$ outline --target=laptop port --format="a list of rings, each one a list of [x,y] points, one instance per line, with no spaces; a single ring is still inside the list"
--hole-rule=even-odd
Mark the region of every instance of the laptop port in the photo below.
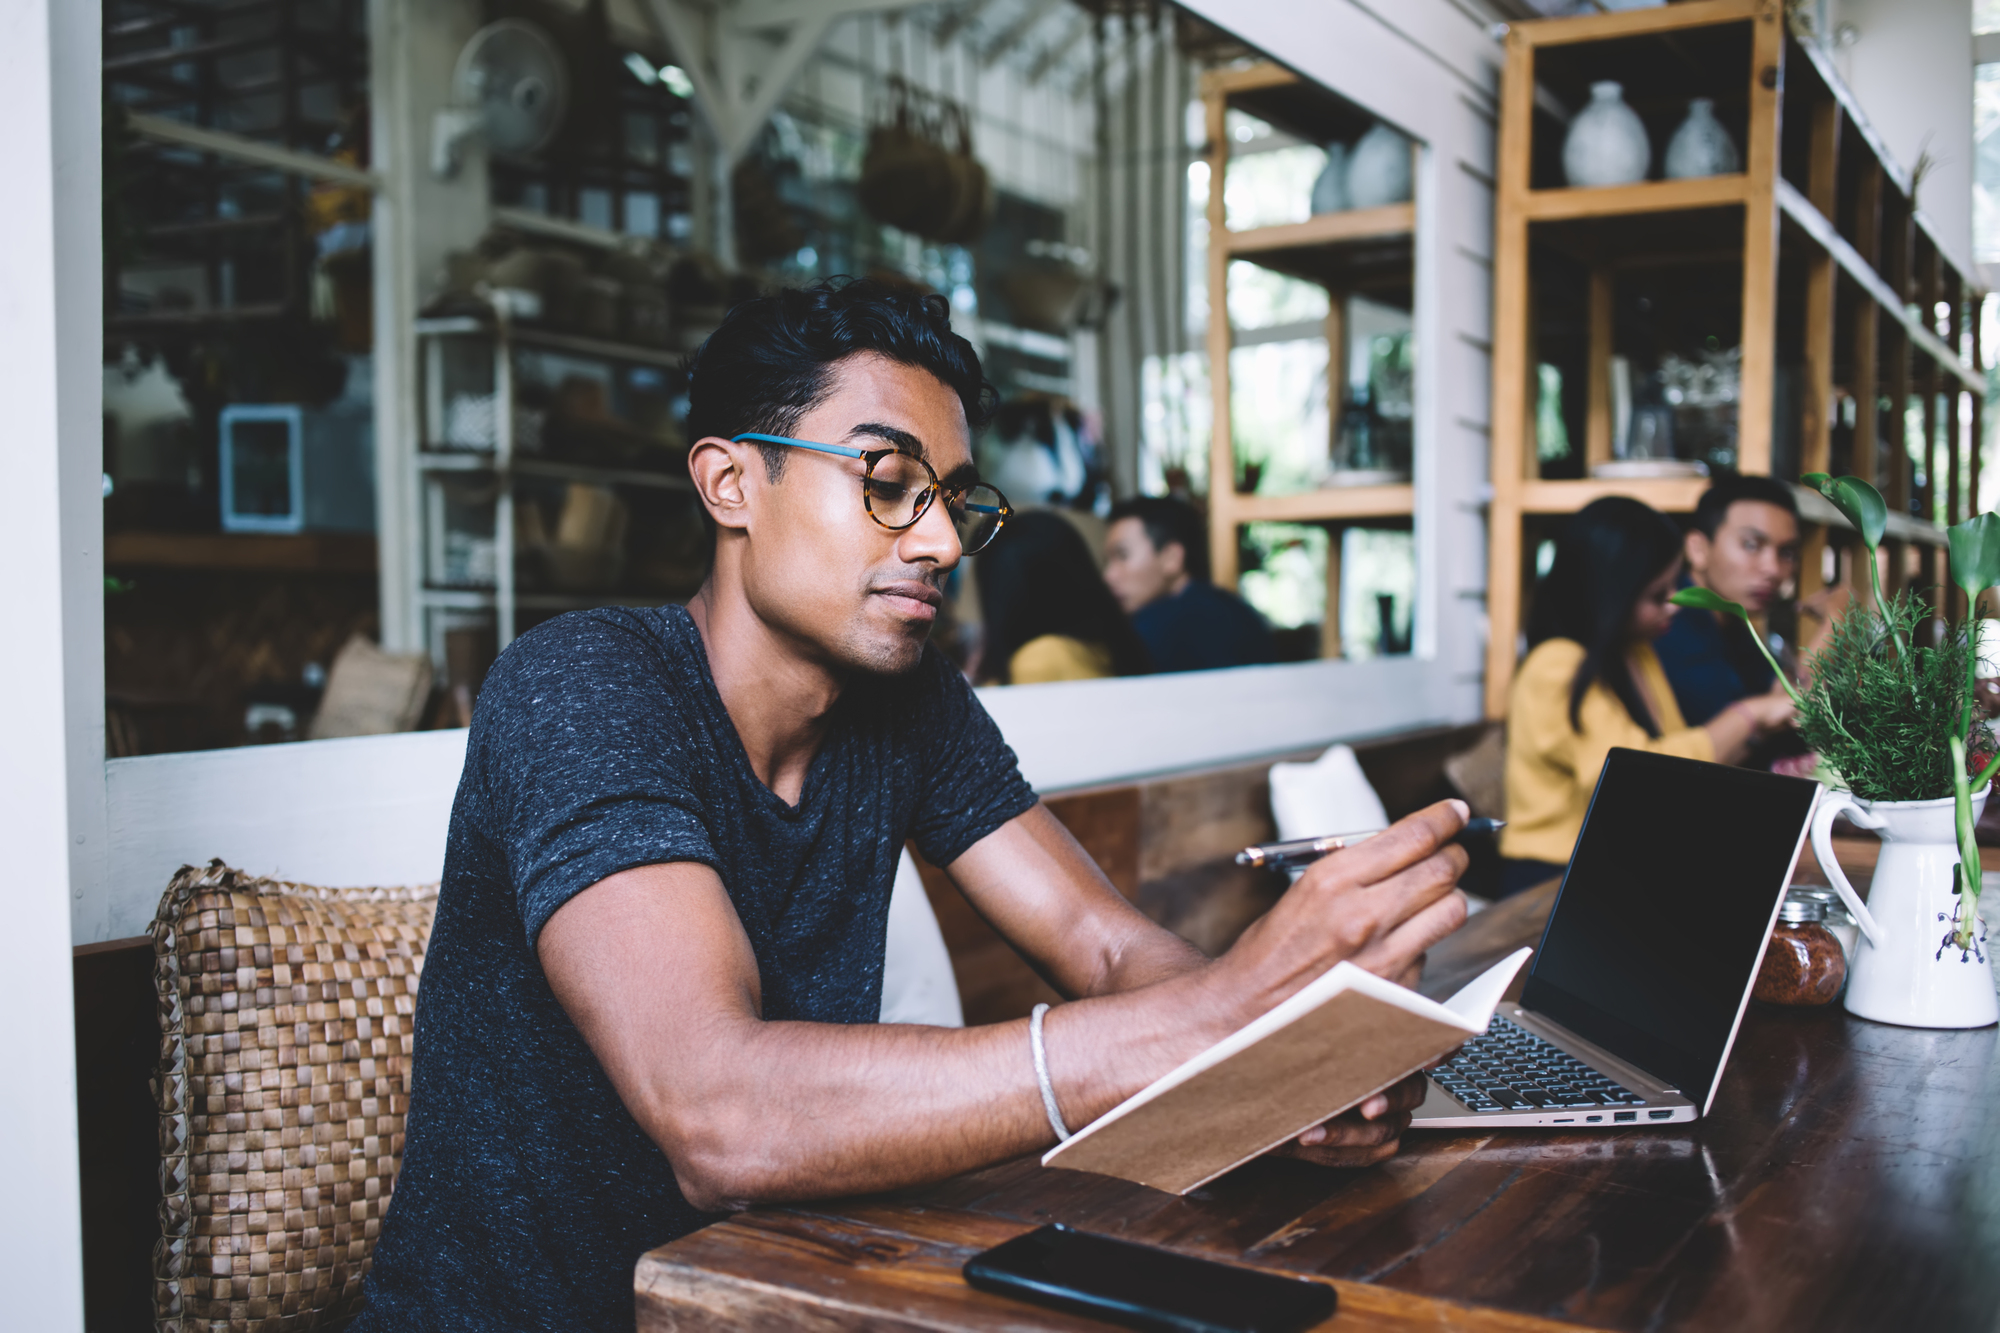
[[[1558,1124],[1566,1124],[1575,1122],[1573,1117],[1569,1118],[1557,1118],[1551,1123]]]
[[[1600,1115],[1590,1115],[1585,1118],[1588,1123],[1596,1123],[1601,1122],[1603,1117]]]
[[[1648,1116],[1650,1120],[1663,1120],[1670,1119],[1673,1113],[1671,1109],[1665,1109],[1663,1110],[1648,1110]]]
[[[1626,1122],[1635,1121],[1637,1113],[1633,1111],[1622,1111],[1613,1113],[1613,1122]]]

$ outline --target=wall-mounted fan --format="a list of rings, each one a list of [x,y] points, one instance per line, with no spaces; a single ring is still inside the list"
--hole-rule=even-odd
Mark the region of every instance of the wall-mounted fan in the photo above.
[[[453,105],[438,112],[434,122],[432,168],[440,178],[456,174],[462,145],[471,135],[480,135],[494,156],[527,157],[549,144],[560,127],[569,101],[569,75],[563,56],[551,37],[541,28],[524,20],[506,19],[486,25],[469,40],[457,59],[453,82]]]

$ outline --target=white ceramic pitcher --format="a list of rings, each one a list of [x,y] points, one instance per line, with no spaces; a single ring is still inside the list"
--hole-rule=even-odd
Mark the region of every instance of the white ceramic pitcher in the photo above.
[[[1860,926],[1861,935],[1851,960],[1844,1004],[1851,1014],[1886,1023],[1924,1028],[1978,1028],[2000,1021],[1983,920],[1975,932],[1977,947],[1968,955],[1946,940],[1955,930],[1952,868],[1958,860],[1953,799],[1869,803],[1842,791],[1828,791],[1817,808],[1810,834],[1820,865]],[[1831,843],[1831,823],[1843,812],[1858,826],[1876,831],[1883,844],[1867,903],[1862,903],[1836,860]],[[1972,797],[1975,820],[1983,808],[1990,788],[1984,788]]]

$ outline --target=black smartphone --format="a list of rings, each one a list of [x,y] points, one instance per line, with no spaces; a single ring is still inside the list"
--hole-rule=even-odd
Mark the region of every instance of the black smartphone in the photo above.
[[[1225,1264],[1050,1224],[975,1256],[963,1266],[963,1275],[973,1287],[1135,1328],[1170,1333],[1296,1333],[1334,1314],[1337,1294],[1330,1285]]]

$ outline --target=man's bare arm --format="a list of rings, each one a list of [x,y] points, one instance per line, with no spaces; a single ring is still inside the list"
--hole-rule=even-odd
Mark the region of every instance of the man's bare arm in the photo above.
[[[1064,826],[1040,803],[968,849],[947,868],[950,878],[982,916],[1027,959],[1058,992],[1070,999],[1126,991],[1203,969],[1210,961],[1191,945],[1148,918],[1122,896]]]
[[[763,1021],[755,958],[719,878],[707,867],[677,862],[612,875],[564,904],[542,930],[538,952],[550,984],[639,1123],[666,1153],[688,1201],[703,1209],[879,1190],[946,1176],[1045,1147],[1050,1141],[1022,1020],[969,1030]],[[1453,889],[1465,855],[1445,842],[1463,822],[1462,807],[1436,806],[1361,847],[1319,864],[1228,954],[1212,964],[1131,924],[1134,913],[1091,867],[1094,884],[1049,868],[1069,855],[1037,817],[1024,816],[974,847],[958,864],[983,912],[1030,942],[1071,930],[1040,959],[1062,990],[1085,997],[1060,1007],[1046,1025],[1051,1072],[1066,1120],[1080,1126],[1273,1005],[1343,957],[1395,977],[1463,920],[1463,900]],[[1028,858],[1006,877],[1025,887],[1015,896],[1001,891],[997,848]],[[1047,874],[1087,901],[1079,910]]]

